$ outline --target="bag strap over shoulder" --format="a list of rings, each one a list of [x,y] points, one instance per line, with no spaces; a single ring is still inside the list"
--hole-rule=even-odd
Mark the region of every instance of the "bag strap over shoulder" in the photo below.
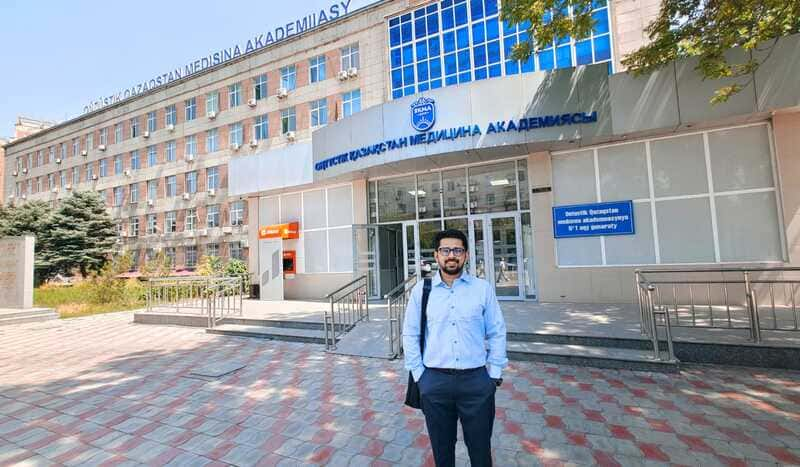
[[[423,285],[423,291],[421,309],[420,341],[420,352],[422,356],[425,346],[425,337],[427,325],[427,307],[432,286],[432,282],[430,278],[425,278]]]

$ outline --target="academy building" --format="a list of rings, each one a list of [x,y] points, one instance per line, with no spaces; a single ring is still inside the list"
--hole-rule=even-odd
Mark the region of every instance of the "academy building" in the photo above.
[[[500,21],[498,0],[405,1],[370,2],[313,27],[99,108],[6,146],[5,197],[15,203],[39,199],[56,202],[74,190],[99,190],[118,224],[119,249],[134,252],[138,266],[161,249],[172,259],[177,274],[191,274],[202,254],[247,260],[262,298],[318,298],[358,276],[367,275],[372,298],[378,298],[412,274],[421,274],[433,266],[433,235],[443,228],[458,228],[469,234],[469,271],[494,283],[501,300],[633,302],[633,269],[645,266],[793,264],[800,262],[800,185],[793,182],[800,173],[800,89],[793,84],[800,71],[799,37],[783,38],[749,86],[723,105],[708,104],[715,89],[727,83],[701,80],[691,60],[675,62],[653,74],[636,78],[626,73],[619,60],[644,42],[643,29],[658,11],[658,1],[611,0],[594,2],[594,34],[581,42],[568,38],[549,45],[524,62],[510,60],[510,48],[527,39],[525,30]]]

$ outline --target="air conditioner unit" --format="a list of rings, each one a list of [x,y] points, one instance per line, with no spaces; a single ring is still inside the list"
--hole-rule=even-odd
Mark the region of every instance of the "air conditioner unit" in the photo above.
[[[106,145],[102,144],[98,146],[98,150],[103,151],[107,150],[106,149]]]
[[[258,140],[256,140],[255,138],[250,140],[250,146],[254,148],[258,146]]]
[[[56,158],[55,161],[56,164],[61,164],[62,160],[61,158]]]
[[[213,111],[210,112],[209,111],[207,115],[210,120],[214,120],[216,118],[217,114],[217,112]]]
[[[131,172],[130,170],[126,170],[123,172],[124,176],[129,177],[131,176]]]
[[[186,154],[185,158],[186,162],[193,162],[195,159],[195,155],[193,154]]]
[[[97,181],[98,179],[98,175],[94,174],[93,174],[91,178],[92,178],[93,181]]]
[[[81,152],[81,156],[85,157],[88,156],[88,150],[82,150]]]
[[[27,168],[23,168],[22,171],[23,174],[27,174],[28,173],[28,169]]]
[[[244,240],[241,240],[240,244],[242,248],[248,248],[249,244],[247,239],[242,239]]]
[[[72,189],[72,185],[71,184],[67,184],[66,186],[65,184],[65,188],[66,190],[70,190]]]
[[[277,96],[280,100],[281,99],[288,97],[288,89],[282,87],[278,89]]]
[[[208,236],[208,230],[206,229],[201,229],[203,230],[199,230],[198,233],[201,236]]]
[[[166,129],[171,132],[173,132],[175,130],[175,126],[174,124],[170,124],[166,126]]]
[[[121,231],[119,236],[122,238],[124,238],[128,237],[128,233],[123,231]]]
[[[338,77],[340,81],[344,81],[348,79],[348,72],[345,70],[343,70],[338,73]]]
[[[228,226],[226,226],[222,228],[222,232],[225,234],[232,234],[232,227]]]
[[[150,137],[150,133],[149,131],[145,131],[142,136],[146,139]]]
[[[147,200],[147,204],[149,207],[153,207],[154,205],[154,200],[150,199]]]
[[[208,196],[210,197],[214,197],[216,194],[216,189],[212,188],[211,187],[208,191]]]
[[[9,195],[9,199],[12,200],[16,197],[15,196],[13,193]]]
[[[354,77],[358,76],[358,68],[354,67],[352,67],[347,70],[348,76],[349,77]]]
[[[240,145],[238,143],[235,143],[231,144],[231,149],[234,151],[238,151],[240,149]]]
[[[21,197],[21,199],[25,200],[27,199],[27,195],[25,194],[24,193]]]
[[[52,193],[58,193],[58,189],[57,187],[53,187],[51,190]]]
[[[254,98],[252,98],[248,100],[248,106],[252,107],[256,107],[257,103],[256,99]]]
[[[12,175],[15,177],[17,177],[19,175],[18,171],[14,171],[13,173],[12,171]]]
[[[289,141],[295,141],[296,137],[296,133],[293,131],[288,131],[286,134],[286,139]]]
[[[187,200],[186,201],[190,200],[190,198],[191,198],[189,193],[184,193],[183,196],[183,200]]]

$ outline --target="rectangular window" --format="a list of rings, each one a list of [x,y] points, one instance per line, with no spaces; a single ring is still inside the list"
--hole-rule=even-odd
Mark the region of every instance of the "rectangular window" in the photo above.
[[[254,139],[258,141],[263,140],[268,138],[268,115],[262,115],[254,118],[253,135]]]
[[[207,208],[207,227],[210,228],[220,227],[220,209],[219,205],[208,205]]]
[[[73,176],[72,177],[72,184],[73,186],[77,186],[80,182],[80,171],[79,167],[75,166],[77,167],[73,167],[72,172]]]
[[[285,89],[289,91],[296,89],[296,65],[290,65],[280,69],[281,78],[280,87]]]
[[[39,150],[37,156],[37,162],[36,167],[39,167],[44,165],[44,150]]]
[[[196,148],[196,135],[190,135],[185,138],[185,156],[194,155],[197,153]]]
[[[129,185],[130,200],[130,203],[138,203],[139,199],[139,187],[138,183],[134,183],[134,184]]]
[[[147,182],[148,200],[153,201],[157,200],[158,195],[158,180],[150,180]]]
[[[193,245],[185,246],[185,267],[188,269],[194,269],[197,264],[197,246]]]
[[[118,155],[114,156],[114,174],[117,175],[121,175],[123,172],[123,160],[122,155]]]
[[[245,201],[243,200],[233,202],[230,206],[230,226],[239,226],[243,225],[244,221]]]
[[[294,106],[286,109],[281,110],[281,129],[283,135],[291,131],[293,132],[296,131],[296,114]]]
[[[207,189],[220,189],[219,176],[219,167],[211,167],[207,169]]]
[[[37,193],[41,193],[43,191],[42,186],[43,180],[42,182],[42,177],[37,177],[36,182],[36,191]]]
[[[104,146],[108,144],[107,137],[108,139],[108,129],[106,128],[101,128],[99,131],[99,144]]]
[[[166,142],[165,147],[165,154],[167,162],[174,162],[176,159],[176,142],[174,140]]]
[[[343,112],[342,113],[345,118],[353,115],[361,110],[361,95],[360,88],[352,91],[342,94],[342,108]]]
[[[325,55],[320,55],[310,59],[309,64],[309,82],[312,83],[323,81],[326,79],[326,59]]]
[[[359,47],[358,43],[343,47],[340,51],[341,53],[341,70],[348,70],[351,68],[359,69]]]
[[[185,192],[188,193],[193,194],[197,192],[197,171],[186,172],[185,179]]]
[[[80,138],[74,138],[72,142],[73,152],[73,156],[78,156],[80,153]]]
[[[55,177],[53,173],[49,173],[47,177],[48,183],[47,188],[50,189],[54,187],[55,187]]]
[[[157,130],[156,111],[152,111],[147,113],[147,131],[151,132],[152,133],[156,131]]]
[[[138,237],[139,233],[139,218],[137,217],[133,217],[129,218],[129,235],[132,237]]]
[[[164,248],[164,252],[167,259],[168,259],[169,263],[171,269],[174,269],[176,262],[176,248],[174,247],[166,247],[168,248]]]
[[[134,138],[139,136],[139,117],[135,117],[130,119],[130,124],[131,138]]]
[[[154,235],[158,232],[157,218],[157,214],[147,214],[147,227],[146,234],[150,235]]]
[[[263,74],[253,78],[254,97],[257,101],[267,98],[267,75]]]
[[[65,143],[61,143],[60,148],[60,157],[62,160],[62,161],[66,159],[67,157],[67,143],[63,142]]]
[[[206,246],[206,255],[210,257],[218,257],[219,255],[219,244],[215,243],[211,243]]]
[[[314,128],[328,124],[328,115],[327,100],[328,99],[324,98],[319,100],[313,101],[310,104],[310,109],[311,127]]]
[[[175,197],[177,194],[177,190],[176,175],[166,177],[166,197]]]
[[[241,105],[241,83],[236,83],[228,86],[228,90],[229,104],[229,108],[233,108]]]
[[[120,186],[118,187],[114,187],[113,191],[114,197],[114,207],[118,207],[122,205],[124,201],[124,187]]]
[[[192,96],[192,98],[185,100],[184,104],[185,108],[185,121],[190,121],[196,119],[196,98]]]
[[[240,242],[229,242],[229,255],[231,259],[243,260],[243,249]]]
[[[197,225],[197,212],[195,208],[191,208],[186,210],[184,230],[190,232],[195,230]]]
[[[177,211],[170,211],[165,214],[165,224],[164,229],[166,233],[173,233],[177,232]]]
[[[206,114],[207,116],[213,113],[215,114],[219,112],[219,92],[215,92],[207,93],[206,98]]]
[[[90,163],[85,165],[86,182],[91,182],[94,175],[93,168],[93,164]]]
[[[130,162],[131,170],[137,170],[141,168],[140,158],[138,149],[130,152]]]
[[[62,170],[60,173],[60,185],[61,187],[65,187],[67,184],[67,175],[65,170]]]
[[[176,105],[172,104],[165,108],[165,126],[173,125],[174,126],[177,122]]]
[[[89,133],[86,137],[86,149],[89,150],[94,149],[94,137],[93,133]]]
[[[50,164],[48,163],[54,162],[55,156],[55,147],[52,147],[52,145],[49,149],[49,156],[46,162],[46,163]]]
[[[148,167],[152,167],[156,165],[157,165],[157,149],[155,145],[152,145],[147,148],[147,153]]]
[[[214,128],[215,129],[208,130],[206,134],[206,152],[211,153],[215,152],[219,150],[218,135],[218,129]]]
[[[241,146],[243,143],[243,128],[242,123],[238,122],[230,125],[229,128],[229,145],[232,146],[236,145]]]
[[[99,161],[99,176],[102,177],[106,177],[107,175],[107,159],[104,158]]]
[[[114,128],[114,132],[115,144],[120,144],[123,140],[123,124],[121,123],[117,123]]]

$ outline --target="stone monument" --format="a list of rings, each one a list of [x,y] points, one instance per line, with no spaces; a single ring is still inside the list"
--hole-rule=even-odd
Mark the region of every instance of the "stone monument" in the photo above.
[[[57,318],[57,313],[51,309],[33,307],[34,250],[35,240],[34,236],[24,236],[22,237],[0,237],[0,325],[39,321]]]

